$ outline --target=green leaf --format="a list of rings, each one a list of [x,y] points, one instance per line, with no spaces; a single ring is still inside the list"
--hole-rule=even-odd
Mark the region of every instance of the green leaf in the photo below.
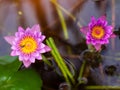
[[[40,90],[41,86],[42,86],[42,82],[40,78],[37,73],[33,70],[27,69],[18,71],[18,70],[20,67],[22,63],[19,61],[17,57],[6,56],[2,56],[1,58],[0,56],[0,90]]]
[[[39,75],[32,69],[27,69],[19,71],[12,76],[8,81],[8,84],[10,85],[7,85],[3,88],[6,90],[41,90],[42,85],[42,81]]]
[[[4,85],[10,77],[12,75],[16,72],[17,72],[20,66],[21,66],[21,61],[20,63],[17,57],[6,56],[2,56],[1,58],[0,56],[0,87]],[[1,88],[0,90],[2,90]]]
[[[0,65],[4,65],[12,63],[17,59],[17,57],[7,56],[1,56],[0,59]]]
[[[8,79],[8,75],[9,76],[13,74],[18,71],[19,67],[21,66],[21,62],[19,61],[17,57],[6,56],[2,56],[1,58],[0,56],[0,83],[1,81],[1,80],[6,79]]]

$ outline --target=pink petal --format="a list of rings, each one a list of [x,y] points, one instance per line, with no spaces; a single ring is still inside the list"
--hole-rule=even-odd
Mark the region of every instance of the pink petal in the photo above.
[[[24,60],[23,56],[20,55],[19,57],[19,61],[23,61]]]
[[[38,38],[38,42],[42,42],[46,37],[43,35]]]
[[[112,33],[113,26],[109,25],[110,26],[106,26],[106,29],[107,33]]]
[[[96,40],[91,40],[91,44],[94,45],[96,44]]]
[[[104,40],[106,45],[107,44],[109,43],[109,40],[107,39]]]
[[[25,61],[29,60],[30,56],[28,55],[24,55],[24,59]]]
[[[86,43],[89,44],[91,43],[91,40],[86,40]]]
[[[35,63],[35,58],[33,57],[32,56],[29,60],[30,62]]]
[[[23,63],[26,68],[28,68],[31,64],[31,63],[28,59],[28,61],[23,60]]]
[[[16,56],[16,51],[12,51],[11,54],[11,56]]]
[[[11,48],[11,49],[16,50],[17,48],[14,44]]]
[[[108,22],[106,21],[101,21],[104,23],[101,25],[106,26],[107,26]]]
[[[25,30],[21,27],[19,25],[18,30],[20,32],[24,32]]]
[[[20,37],[25,34],[24,33],[24,32],[16,32],[15,35],[16,37]]]
[[[24,31],[29,32],[31,29],[29,27]]]
[[[42,58],[42,56],[40,55],[36,57],[36,59],[41,60]]]
[[[43,47],[45,48],[41,48],[39,52],[42,53],[43,53],[47,52],[51,50],[52,49],[47,46]]]
[[[39,45],[39,48],[44,48],[46,45],[42,43]]]
[[[15,50],[14,49],[11,53],[11,56],[15,56],[19,55],[19,52]]]
[[[91,37],[91,36],[89,32],[86,34],[86,38],[87,40],[92,38]]]
[[[51,51],[51,48],[47,46],[45,46],[44,50],[45,48],[46,52]]]
[[[99,24],[105,26],[107,25],[106,16],[102,16],[97,20],[98,26]]]
[[[113,32],[110,37],[111,38],[115,38],[116,36]]]
[[[91,19],[91,23],[95,24],[96,22],[96,20],[94,16],[92,16]]]
[[[41,53],[45,53],[46,51],[44,48],[40,49],[39,53],[40,52]]]
[[[42,32],[39,32],[38,35],[38,37],[41,37]]]
[[[101,39],[100,42],[102,44],[106,44],[106,41],[103,39]]]
[[[46,38],[43,34],[40,38],[42,41]]]
[[[34,31],[40,32],[40,28],[39,24],[37,24],[33,26],[31,30],[34,32],[36,32]]]
[[[38,57],[39,55],[39,53],[37,51],[36,53],[32,53],[32,54],[34,57]]]
[[[106,16],[104,16],[106,15],[102,16],[98,19],[101,19],[105,21],[106,21]]]
[[[95,48],[98,52],[101,48],[101,44],[98,43],[94,45]]]
[[[87,26],[80,28],[80,31],[84,34],[86,35],[89,29],[89,27]]]
[[[9,44],[13,45],[13,41],[15,40],[15,36],[5,36],[4,38]]]

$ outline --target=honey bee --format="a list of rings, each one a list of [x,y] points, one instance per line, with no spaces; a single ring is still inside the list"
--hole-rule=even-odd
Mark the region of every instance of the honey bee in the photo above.
[[[24,48],[26,46],[24,45],[20,45],[21,48]]]

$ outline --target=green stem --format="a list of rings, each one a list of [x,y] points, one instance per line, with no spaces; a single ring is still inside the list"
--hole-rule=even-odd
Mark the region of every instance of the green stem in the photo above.
[[[47,64],[50,66],[52,66],[52,65],[43,54],[42,56],[42,60]]]
[[[67,15],[74,21],[76,21],[75,15],[74,17],[70,12],[69,12],[61,6],[54,0],[49,0],[57,7]],[[77,22],[77,24],[80,28],[81,27],[83,26],[79,23],[81,22]]]
[[[60,21],[63,29],[63,34],[64,32],[65,39],[66,39],[70,38],[68,36],[67,28],[64,17],[61,10],[58,6],[55,5],[57,4],[57,0],[53,0],[50,2],[54,2],[53,3],[56,7],[56,8]]]
[[[59,53],[57,48],[56,47],[54,42],[52,38],[49,38],[49,40],[56,54],[57,57],[58,55],[58,59],[64,69],[71,80],[73,84],[75,82],[72,75],[64,62],[64,61],[60,55],[60,53]]]
[[[67,27],[63,16],[62,13],[58,7],[56,7],[60,20],[63,30],[65,38],[66,39],[68,39],[69,38],[67,30]]]
[[[79,79],[82,78],[85,66],[86,62],[87,61],[83,61],[83,63],[80,70],[79,77],[78,76]]]
[[[64,78],[65,78],[66,82],[70,83],[66,73],[64,70],[64,69],[58,61],[58,58],[55,52],[54,51],[53,47],[52,46],[48,40],[46,40],[47,45],[49,45],[53,50],[52,49],[51,53],[55,59],[55,60],[58,65],[58,66],[63,74]]]
[[[96,90],[94,89],[98,90],[103,89],[104,90],[109,89],[116,90],[120,90],[120,86],[86,86],[86,90],[90,90],[88,89],[94,90],[92,89]]]
[[[78,81],[79,79],[77,86],[76,84],[76,88],[79,84],[83,83],[81,81],[81,79],[83,75],[84,70],[86,62],[87,61],[83,61],[83,63],[80,70],[79,76],[78,77]]]

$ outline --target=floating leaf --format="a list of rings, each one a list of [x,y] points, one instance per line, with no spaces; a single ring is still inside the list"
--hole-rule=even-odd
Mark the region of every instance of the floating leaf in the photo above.
[[[17,57],[6,56],[2,56],[1,58],[0,56],[0,81],[4,76],[4,78],[9,76],[13,74],[18,71],[19,67],[21,66],[21,62],[19,61]]]
[[[33,70],[29,70],[27,69],[18,71],[18,70],[20,67],[22,63],[19,61],[17,57],[6,56],[2,56],[1,58],[0,56],[0,90],[40,90],[42,83],[41,79],[39,77],[35,71]]]
[[[12,76],[8,81],[8,84],[10,85],[5,85],[10,87],[3,87],[6,88],[8,90],[8,89],[11,90],[41,90],[42,85],[42,81],[37,73],[32,69],[27,69],[19,71]]]
[[[12,63],[17,59],[17,57],[7,56],[1,56],[0,59],[0,65],[4,65]]]

